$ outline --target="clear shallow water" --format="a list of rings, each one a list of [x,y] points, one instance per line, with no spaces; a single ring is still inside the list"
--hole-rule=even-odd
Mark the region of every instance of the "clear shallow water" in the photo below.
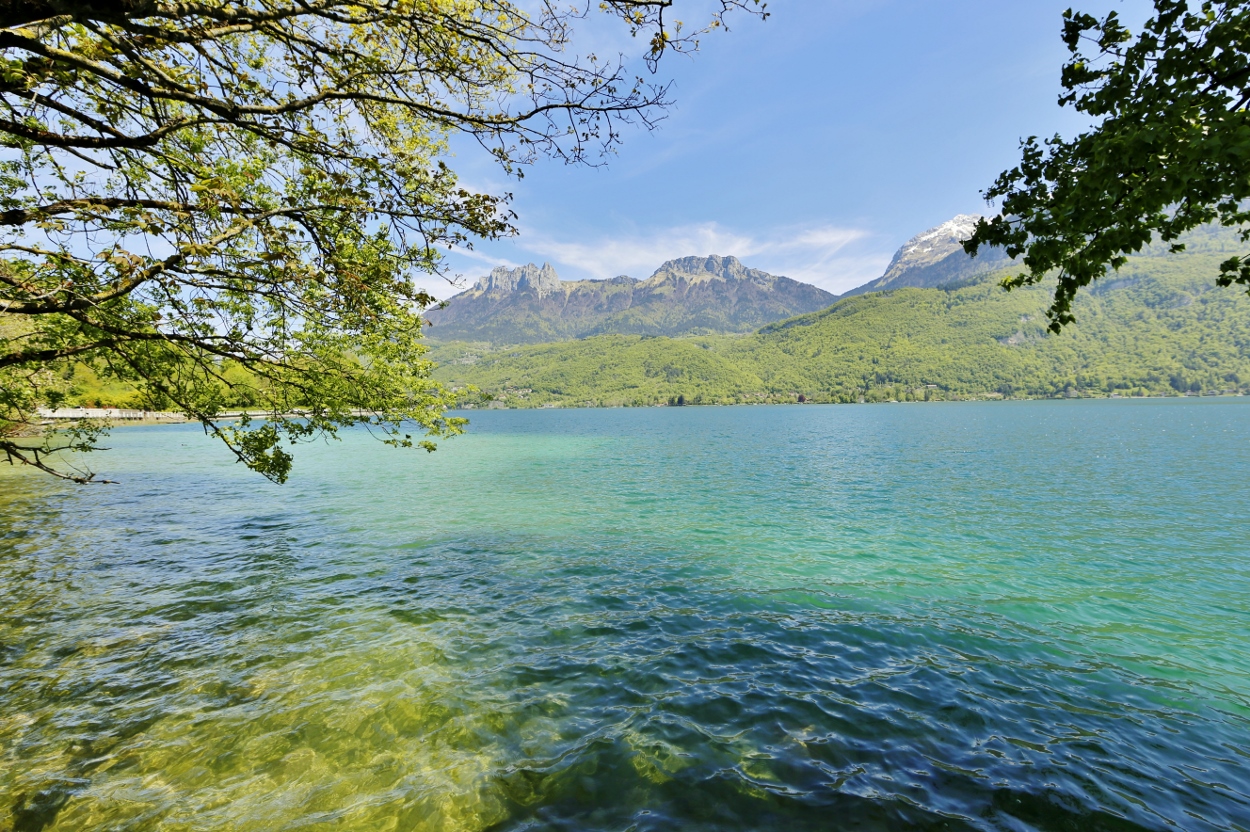
[[[431,455],[391,451],[356,433],[335,446],[304,449],[292,484],[277,489],[244,472],[192,427],[118,429],[96,465],[125,485],[71,489],[26,476],[0,476],[0,830],[1041,829],[1250,829],[1250,402],[1187,400],[473,413],[472,432]]]

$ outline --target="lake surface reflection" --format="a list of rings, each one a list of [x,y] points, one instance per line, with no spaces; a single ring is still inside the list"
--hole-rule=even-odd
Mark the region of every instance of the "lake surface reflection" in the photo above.
[[[292,483],[279,489],[240,469],[194,427],[119,428],[94,464],[123,486],[67,487],[19,474],[0,479],[0,830],[1020,829],[1250,829],[1250,405],[1244,399],[501,412],[474,413],[471,432],[431,454],[390,451],[359,432],[300,453]]]

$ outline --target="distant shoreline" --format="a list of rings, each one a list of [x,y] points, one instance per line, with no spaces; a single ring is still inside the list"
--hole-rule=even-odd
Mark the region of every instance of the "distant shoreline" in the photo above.
[[[523,407],[511,406],[492,407],[468,406],[449,408],[448,412],[620,409],[636,409],[726,407],[778,407],[803,405],[836,406],[851,405],[995,403],[1050,401],[1126,401],[1245,398],[1247,394],[1243,392],[1194,395],[1190,394],[1139,396],[1082,396],[1014,397],[1010,398],[990,397],[899,401],[895,400],[851,402],[826,401],[784,402],[741,402],[688,404],[683,405],[659,404],[642,405],[622,404],[618,405],[550,404]],[[88,418],[96,418],[110,422],[109,428],[179,425],[199,425],[198,421],[179,413],[153,411],[142,417],[130,416],[113,418],[90,415],[45,417],[32,427],[48,429]],[[271,414],[261,412],[247,411],[224,413],[215,418],[221,421],[234,421],[246,416],[256,419],[264,419]],[[288,413],[283,416],[297,418],[304,414]],[[108,409],[81,409],[96,411]]]
[[[184,413],[168,411],[152,411],[118,408],[95,408],[74,407],[51,410],[42,408],[37,411],[38,421],[32,424],[36,427],[47,428],[91,419],[109,422],[109,427],[166,425],[173,424],[200,424],[199,420],[188,418]],[[263,411],[228,411],[214,416],[216,421],[232,421],[246,418],[265,419],[273,414]],[[298,418],[306,414],[297,412],[279,414],[288,418]]]
[[[1233,398],[1248,397],[1246,391],[1228,391],[1219,393],[1131,396],[1116,395],[1034,396],[1015,396],[971,395],[955,398],[937,398],[926,400],[863,400],[855,402],[837,401],[774,401],[754,402],[748,401],[726,402],[688,402],[682,405],[666,403],[644,404],[607,404],[549,403],[519,406],[499,403],[484,405],[466,405],[448,409],[456,411],[502,411],[609,409],[642,409],[696,407],[767,407],[771,406],[828,405],[939,404],[964,403],[997,403],[1039,401],[1115,400],[1130,401]]]

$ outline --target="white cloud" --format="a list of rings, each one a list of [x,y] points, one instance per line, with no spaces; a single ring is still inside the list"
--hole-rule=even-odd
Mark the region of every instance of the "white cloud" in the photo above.
[[[516,267],[518,264],[508,259],[495,256],[473,249],[457,248],[448,252],[453,252],[460,257],[486,264],[493,268],[497,266],[501,266]]]
[[[576,241],[562,241],[538,233],[522,231],[517,240],[519,247],[550,260],[556,265],[570,267],[581,276],[603,280],[623,273],[642,278],[649,276],[663,261],[693,254],[727,254],[745,250],[753,244],[748,237],[723,230],[713,222],[652,233],[636,233]]]
[[[622,273],[644,279],[665,261],[685,256],[714,254],[735,256],[749,266],[810,283],[839,294],[881,275],[892,254],[879,250],[869,233],[860,229],[826,226],[779,229],[763,234],[741,233],[711,222],[647,233],[638,231],[586,240],[563,240],[537,232],[522,230],[514,245],[538,259],[552,262],[565,279],[589,278],[602,280]]]

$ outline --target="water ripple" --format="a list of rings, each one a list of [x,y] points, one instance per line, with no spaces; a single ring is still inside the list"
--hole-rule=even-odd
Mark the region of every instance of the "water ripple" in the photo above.
[[[1238,402],[1067,403],[481,414],[473,431],[430,458],[398,455],[351,434],[339,449],[311,448],[294,483],[280,490],[256,482],[179,427],[119,431],[108,461],[123,488],[67,489],[28,477],[4,476],[0,529],[0,830],[540,829],[783,829],[1054,830],[1250,829],[1249,520],[1226,509],[1250,497],[1250,407]]]

